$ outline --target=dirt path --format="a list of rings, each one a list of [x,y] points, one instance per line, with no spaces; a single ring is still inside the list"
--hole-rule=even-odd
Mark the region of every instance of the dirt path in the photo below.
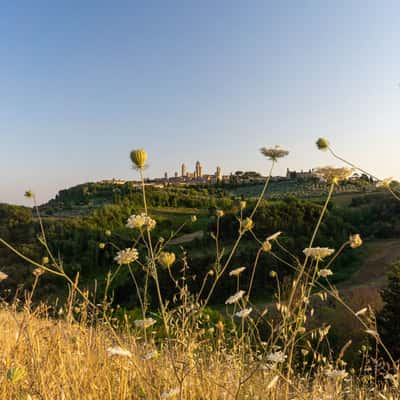
[[[196,239],[200,239],[203,238],[204,234],[204,232],[202,231],[197,231],[189,234],[185,234],[170,241],[169,244],[174,245],[176,245],[190,242]]]

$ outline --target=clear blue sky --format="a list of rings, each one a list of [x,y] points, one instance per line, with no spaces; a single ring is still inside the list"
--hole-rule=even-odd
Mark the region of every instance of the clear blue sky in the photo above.
[[[24,203],[23,190],[31,188],[42,202],[54,196],[58,190],[79,183],[115,177],[129,179],[135,175],[130,168],[129,150],[143,146],[149,153],[149,177],[160,176],[166,171],[173,175],[183,161],[192,169],[197,159],[201,161],[206,172],[213,172],[218,164],[225,174],[241,168],[266,172],[267,163],[257,150],[262,146],[282,145],[292,153],[280,163],[280,174],[287,168],[296,169],[335,164],[328,154],[316,151],[314,143],[318,136],[328,137],[338,151],[382,177],[400,177],[399,157],[400,143],[400,3],[396,1],[221,1],[37,1],[4,2],[0,15],[0,202]]]

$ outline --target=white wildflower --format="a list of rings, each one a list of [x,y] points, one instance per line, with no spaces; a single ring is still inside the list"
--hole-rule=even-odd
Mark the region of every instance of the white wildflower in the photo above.
[[[137,328],[141,328],[146,329],[150,327],[156,323],[156,320],[152,318],[146,318],[142,320],[135,320],[134,323]]]
[[[235,269],[234,269],[229,272],[229,276],[238,276],[247,268],[245,267],[239,267]]]
[[[124,349],[119,346],[114,346],[116,347],[109,347],[107,350],[107,354],[108,352],[109,356],[119,356],[128,357],[132,357],[132,353],[128,350]]]
[[[330,378],[338,380],[341,380],[347,377],[348,375],[348,373],[344,370],[329,369],[325,370],[325,375]]]
[[[287,357],[282,351],[276,351],[278,352],[274,352],[267,355],[267,360],[274,363],[283,363]]]
[[[318,273],[318,275],[324,278],[328,278],[326,277],[333,275],[333,272],[329,269],[321,269]]]
[[[129,264],[137,260],[139,255],[137,249],[133,248],[128,248],[118,252],[116,257],[113,259],[120,265],[122,265]]]
[[[282,233],[283,232],[279,231],[275,233],[266,238],[267,241],[276,240]]]
[[[336,184],[340,181],[346,180],[346,179],[350,177],[353,171],[351,169],[343,167],[341,168],[337,168],[328,166],[326,167],[316,168],[314,171],[315,174],[323,178],[330,183],[334,183]]]
[[[0,282],[8,278],[8,275],[5,273],[1,271],[0,272]]]
[[[161,399],[165,399],[173,397],[179,394],[180,392],[179,388],[176,388],[169,391],[163,392],[161,395]]]
[[[326,257],[329,256],[334,253],[335,250],[333,249],[328,248],[324,247],[325,248],[318,247],[314,247],[316,248],[306,248],[302,251],[307,257],[311,257],[315,259],[321,260]]]
[[[236,293],[228,298],[225,302],[225,304],[232,304],[236,303],[241,299],[242,299],[245,293],[245,291],[243,290],[241,290]]]
[[[239,318],[244,318],[248,317],[251,313],[252,312],[252,308],[246,308],[240,311],[235,313],[234,315]]]
[[[278,145],[277,145],[273,148],[268,148],[264,147],[260,149],[260,151],[263,155],[267,157],[271,160],[273,161],[277,161],[278,158],[281,158],[286,156],[290,153],[289,152],[283,149]]]

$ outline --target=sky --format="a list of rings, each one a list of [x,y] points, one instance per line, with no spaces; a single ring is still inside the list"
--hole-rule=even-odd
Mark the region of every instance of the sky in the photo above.
[[[315,148],[315,141],[320,136],[328,138],[336,151],[380,177],[400,177],[399,149],[400,145],[400,1],[241,1],[233,0],[173,1],[47,1],[3,2],[0,17],[0,202],[25,204],[24,191],[32,188],[41,204],[55,196],[58,190],[86,182],[112,178],[137,179],[137,172],[132,170],[129,155],[130,149],[145,148],[149,156],[148,177],[161,177],[166,170],[171,176],[184,161],[190,171],[200,159],[205,173],[212,173],[220,165],[224,174],[240,170],[254,170],[266,174],[270,164],[259,152],[259,147],[279,145],[290,151],[289,156],[280,161],[275,173],[283,175],[287,169],[304,169],[340,163]]]

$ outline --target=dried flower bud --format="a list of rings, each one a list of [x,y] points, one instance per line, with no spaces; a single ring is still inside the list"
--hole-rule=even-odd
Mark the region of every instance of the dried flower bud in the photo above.
[[[173,265],[176,259],[176,257],[174,253],[170,252],[161,252],[159,256],[158,260],[161,265],[162,266],[168,269]]]
[[[135,166],[139,169],[143,169],[145,165],[147,158],[147,154],[145,150],[141,149],[135,149],[137,150],[132,150],[130,154],[130,157]]]
[[[329,144],[330,145],[328,140],[324,138],[319,138],[316,143],[318,149],[321,150],[325,151],[326,150],[329,148]]]

